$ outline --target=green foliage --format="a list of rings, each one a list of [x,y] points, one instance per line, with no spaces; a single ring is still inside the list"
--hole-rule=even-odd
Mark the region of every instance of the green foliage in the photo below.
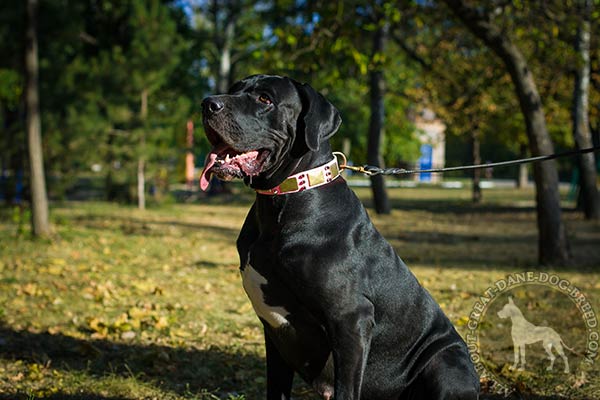
[[[0,69],[0,100],[5,104],[7,108],[12,109],[16,107],[21,96],[23,87],[22,78],[17,71],[9,69]]]
[[[415,162],[419,155],[419,147],[414,126],[408,117],[411,105],[404,94],[415,84],[414,69],[405,63],[401,54],[394,48],[385,53],[371,54],[372,36],[377,26],[373,21],[376,14],[382,14],[390,21],[397,21],[401,13],[393,2],[382,2],[368,7],[362,2],[332,2],[302,3],[283,11],[286,5],[282,4],[270,13],[273,30],[274,44],[263,55],[262,69],[279,73],[307,81],[324,94],[341,112],[343,121],[340,131],[333,139],[333,145],[336,150],[341,150],[343,141],[348,138],[351,143],[351,153],[349,157],[354,163],[366,163],[366,147],[370,114],[369,99],[369,71],[380,68],[384,70],[390,89],[386,92],[385,142],[383,146],[383,153],[386,164],[395,165],[400,162]]]
[[[440,2],[418,4],[405,7],[401,20],[394,27],[395,37],[418,71],[417,84],[411,95],[417,103],[425,103],[437,113],[448,126],[447,133],[463,138],[459,140],[449,139],[449,164],[469,162],[469,157],[459,159],[453,158],[452,154],[463,154],[473,130],[478,132],[484,145],[482,149],[484,159],[512,158],[518,156],[521,145],[527,143],[526,128],[510,76],[497,57],[463,27]],[[571,120],[571,108],[573,88],[572,66],[578,61],[573,50],[573,39],[577,28],[578,8],[563,2],[526,2],[513,2],[482,4],[482,8],[492,10],[493,22],[506,32],[523,52],[535,77],[543,102],[548,130],[557,147],[572,147]],[[590,96],[592,105],[598,102],[600,91],[591,91]],[[593,127],[598,118],[593,106],[590,115]],[[593,51],[598,51],[598,37],[592,37]],[[592,24],[599,24],[597,18]]]
[[[205,154],[209,147],[200,127],[200,102],[205,95],[215,92],[219,81],[231,82],[253,73],[278,73],[306,81],[325,94],[342,113],[343,124],[333,140],[334,149],[341,151],[343,140],[351,140],[350,160],[364,164],[370,111],[368,85],[369,71],[383,69],[386,78],[384,156],[387,165],[416,161],[419,152],[411,117],[425,107],[433,109],[447,126],[449,164],[468,162],[464,156],[470,132],[477,130],[481,136],[484,160],[515,157],[526,140],[524,123],[510,78],[497,58],[459,24],[440,2],[346,1],[313,2],[240,0],[232,2],[141,0],[71,1],[40,1],[40,78],[42,121],[45,158],[50,194],[63,198],[78,177],[89,174],[106,183],[107,197],[112,197],[110,187],[128,192],[135,179],[136,159],[145,158],[151,183],[181,181],[186,121],[192,118],[197,128],[194,153]],[[549,132],[559,148],[572,146],[571,124],[572,68],[579,62],[572,46],[580,11],[576,3],[523,1],[485,4],[482,8],[494,7],[493,22],[505,30],[523,51],[535,75],[543,101]],[[23,117],[23,66],[24,2],[7,0],[0,5],[0,161],[13,180],[16,170],[27,171]],[[590,93],[590,127],[600,130],[600,49],[598,35],[592,35],[592,89]],[[391,38],[384,53],[372,54],[372,35],[382,23],[390,26]],[[233,23],[234,39],[229,45],[231,70],[226,78],[218,76],[229,22]],[[141,120],[141,92],[148,92],[148,117]],[[600,29],[597,6],[592,12],[592,33]]]
[[[40,75],[42,122],[46,168],[51,184],[48,191],[55,197],[62,197],[77,178],[94,166],[96,175],[105,175],[108,186],[113,182],[130,186],[135,176],[135,160],[139,157],[146,158],[150,179],[164,181],[166,173],[175,175],[175,160],[184,147],[179,138],[185,135],[185,122],[198,111],[198,105],[205,83],[191,69],[192,59],[184,53],[192,49],[191,32],[186,18],[172,5],[159,0],[147,1],[130,1],[76,2],[66,9],[55,2],[42,2],[40,10]],[[8,56],[0,64],[0,117],[6,133],[0,137],[6,151],[1,154],[4,166],[25,169],[22,150],[10,133],[23,129],[18,114],[23,113],[21,99],[24,81],[19,52],[10,53],[10,47],[2,45],[0,53]],[[4,43],[20,43],[20,29],[6,30],[0,27],[0,37]],[[140,116],[140,100],[142,91],[148,92],[148,116],[143,122]],[[14,19],[22,18],[23,7],[7,5],[7,14]]]

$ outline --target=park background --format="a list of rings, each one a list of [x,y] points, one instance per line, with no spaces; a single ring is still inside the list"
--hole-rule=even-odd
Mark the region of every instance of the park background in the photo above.
[[[340,110],[344,123],[332,140],[334,150],[343,150],[355,165],[422,166],[423,122],[444,125],[444,165],[452,166],[540,155],[600,144],[600,4],[594,0],[532,2],[528,1],[198,1],[4,0],[0,12],[0,398],[134,399],[140,398],[256,399],[264,392],[262,332],[241,287],[234,242],[254,194],[237,182],[206,194],[198,192],[196,176],[186,175],[186,157],[200,169],[209,148],[202,130],[200,103],[206,95],[225,92],[234,81],[255,73],[277,73],[310,83]],[[444,174],[435,182],[416,182],[413,177],[392,178],[348,176],[379,228],[446,312],[462,334],[475,299],[492,283],[510,273],[536,269],[556,272],[583,290],[597,310],[600,305],[600,202],[597,188],[598,157],[590,154],[530,166],[499,168],[489,171]],[[592,398],[600,397],[600,375],[597,367],[562,376],[544,373],[541,355],[533,372],[520,374],[492,364],[525,396]],[[561,325],[563,306],[522,296],[528,310],[547,307],[557,318],[541,321],[585,341],[576,323]],[[312,398],[306,388],[299,384],[295,397]],[[495,349],[511,363],[511,347]]]

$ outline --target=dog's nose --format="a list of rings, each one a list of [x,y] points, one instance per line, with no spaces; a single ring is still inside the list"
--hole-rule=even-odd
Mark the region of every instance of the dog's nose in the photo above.
[[[224,107],[224,103],[220,100],[216,98],[212,97],[207,97],[209,98],[204,99],[202,103],[203,112],[208,115],[212,114],[216,114],[221,111]]]

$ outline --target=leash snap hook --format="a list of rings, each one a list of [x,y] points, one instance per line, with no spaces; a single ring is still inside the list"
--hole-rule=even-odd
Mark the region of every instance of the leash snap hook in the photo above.
[[[364,174],[364,175],[371,176],[377,175],[381,173],[380,168],[376,167],[365,165],[367,166],[351,166],[347,164],[347,159],[345,155],[341,152],[333,152],[332,154],[337,157],[339,156],[342,161],[339,165],[340,169],[343,170],[345,169]]]
[[[333,152],[334,157],[338,158],[339,155],[339,159],[340,157],[342,161],[341,163],[338,161],[339,168],[342,169],[352,169],[347,166],[347,159],[343,152]]]
[[[360,172],[365,173],[362,167],[351,166],[347,164],[347,159],[344,153],[340,152],[334,152],[332,153],[337,159],[338,157],[342,160],[338,163],[340,170],[345,170],[345,169],[357,172]]]

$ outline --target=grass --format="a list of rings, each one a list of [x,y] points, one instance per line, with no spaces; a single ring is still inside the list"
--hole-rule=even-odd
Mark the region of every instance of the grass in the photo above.
[[[64,398],[69,399],[264,399],[264,353],[261,328],[241,287],[234,243],[253,196],[243,189],[237,196],[204,200],[196,204],[164,206],[142,212],[130,207],[104,203],[58,203],[51,209],[55,235],[48,241],[30,240],[25,217],[11,209],[0,209],[0,399]],[[466,334],[468,317],[476,300],[495,281],[515,272],[536,270],[537,247],[533,192],[503,189],[485,190],[483,205],[471,206],[469,191],[417,188],[389,190],[395,208],[390,217],[373,215],[373,221],[439,303],[462,334]],[[569,355],[574,374],[545,373],[542,345],[527,346],[530,368],[523,372],[507,371],[513,357],[508,324],[490,315],[482,326],[482,347],[485,343],[489,367],[524,393],[571,398],[596,398],[600,397],[600,374],[597,367],[585,368],[581,356]],[[563,215],[575,257],[573,265],[548,269],[580,288],[600,311],[600,224],[583,221],[577,212],[565,211]],[[552,325],[569,345],[581,349],[586,344],[580,316],[563,297],[546,288],[520,289],[509,292],[533,323]],[[314,399],[306,387],[298,383],[295,398]],[[357,189],[358,194],[369,206],[368,189]],[[558,372],[562,369],[561,359],[556,362]]]

